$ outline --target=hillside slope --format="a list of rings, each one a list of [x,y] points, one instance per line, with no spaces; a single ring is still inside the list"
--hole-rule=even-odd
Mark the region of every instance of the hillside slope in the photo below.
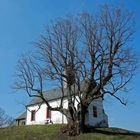
[[[60,133],[60,127],[61,129],[62,125],[37,125],[35,126],[22,126],[18,127],[2,128],[0,130],[0,140],[140,140],[140,133],[138,133],[126,130],[115,128],[99,128],[94,130],[94,133],[81,134],[81,135],[73,137],[69,137],[65,135]]]

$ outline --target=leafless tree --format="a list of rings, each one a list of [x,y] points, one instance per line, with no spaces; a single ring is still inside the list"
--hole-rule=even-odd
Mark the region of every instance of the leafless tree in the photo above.
[[[12,125],[14,121],[14,119],[13,118],[8,116],[2,108],[0,108],[0,129],[2,127],[6,127]]]
[[[100,98],[104,98],[105,95],[111,95],[123,104],[126,105],[126,103],[116,94],[120,91],[124,91],[128,82],[132,79],[136,68],[137,60],[136,55],[130,45],[135,28],[134,23],[133,15],[129,11],[125,11],[121,8],[115,7],[111,7],[107,5],[103,5],[98,13],[93,15],[88,13],[83,13],[75,17],[71,17],[57,20],[49,26],[46,27],[46,33],[42,35],[39,40],[35,44],[35,54],[28,56],[24,56],[19,60],[17,72],[17,79],[15,85],[16,89],[23,89],[27,92],[30,97],[39,97],[47,104],[50,109],[59,111],[66,115],[68,119],[72,121],[80,124],[80,128],[83,133],[85,129],[85,115],[89,104],[94,100]],[[43,93],[46,90],[44,85],[49,81],[58,83],[58,87],[61,89],[62,95],[61,102],[59,106],[55,108],[51,107],[46,99],[44,98]],[[63,102],[66,97],[68,100],[68,108],[63,108]],[[78,108],[75,108],[75,103],[78,102]],[[78,120],[78,114],[80,111],[80,120]]]

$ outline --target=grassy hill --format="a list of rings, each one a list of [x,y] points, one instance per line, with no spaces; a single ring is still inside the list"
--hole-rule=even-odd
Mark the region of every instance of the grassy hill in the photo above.
[[[63,126],[61,125],[38,125],[34,126],[16,126],[8,128],[1,128],[0,131],[0,140],[140,140],[140,133],[138,133],[126,130],[115,128],[96,128],[93,133],[82,134],[78,136],[70,137],[60,133],[60,128]]]

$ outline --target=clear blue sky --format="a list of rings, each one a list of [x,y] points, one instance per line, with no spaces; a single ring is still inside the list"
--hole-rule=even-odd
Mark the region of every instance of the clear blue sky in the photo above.
[[[31,49],[31,42],[36,40],[39,36],[44,30],[45,25],[49,24],[50,21],[58,17],[62,17],[68,14],[75,14],[79,13],[83,11],[93,12],[99,5],[105,2],[108,3],[112,3],[115,5],[121,4],[125,7],[129,9],[134,11],[136,19],[137,26],[133,44],[136,51],[140,54],[139,42],[140,42],[139,36],[140,36],[140,0],[105,0],[107,1],[101,0],[0,0],[0,107],[4,109],[11,117],[16,117],[26,108],[21,104],[29,102],[29,98],[23,93],[16,93],[10,88],[13,83],[14,77],[14,73],[16,69],[16,65],[18,58],[22,52]],[[112,99],[105,100],[105,109],[109,117],[109,122],[110,126],[115,127],[125,128],[127,129],[140,131],[140,67],[139,67],[133,80],[129,85],[132,89],[127,93],[126,97],[129,101],[128,105],[125,107],[121,105],[116,101],[112,101]]]

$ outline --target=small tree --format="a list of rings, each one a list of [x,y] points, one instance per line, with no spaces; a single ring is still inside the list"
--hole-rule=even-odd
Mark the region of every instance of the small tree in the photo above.
[[[40,40],[35,43],[35,54],[28,56],[24,56],[19,60],[17,72],[17,79],[15,84],[15,88],[19,89],[23,89],[27,92],[30,97],[38,97],[42,99],[47,105],[51,110],[57,110],[66,115],[67,119],[72,121],[73,123],[80,127],[81,132],[85,132],[85,115],[88,107],[91,102],[96,99],[101,98],[108,94],[114,97],[118,100],[125,105],[127,104],[115,93],[126,89],[126,86],[133,76],[136,68],[136,55],[131,47],[129,47],[129,41],[131,41],[134,30],[134,22],[132,14],[124,11],[120,8],[112,7],[111,8],[107,5],[103,5],[100,10],[100,12],[94,15],[87,13],[82,13],[76,17],[72,17],[58,20],[46,28],[46,34],[40,36]],[[55,83],[58,83],[58,87],[61,89],[62,95],[61,101],[58,107],[53,108],[44,97],[42,92],[46,90],[45,87],[46,83],[48,80]],[[68,95],[65,97],[68,101],[68,108],[63,108],[64,95]],[[78,108],[74,108],[77,101],[78,103]],[[80,120],[78,119],[80,112]]]
[[[13,124],[14,120],[13,118],[8,116],[2,108],[0,108],[0,128],[3,127],[11,126]]]

